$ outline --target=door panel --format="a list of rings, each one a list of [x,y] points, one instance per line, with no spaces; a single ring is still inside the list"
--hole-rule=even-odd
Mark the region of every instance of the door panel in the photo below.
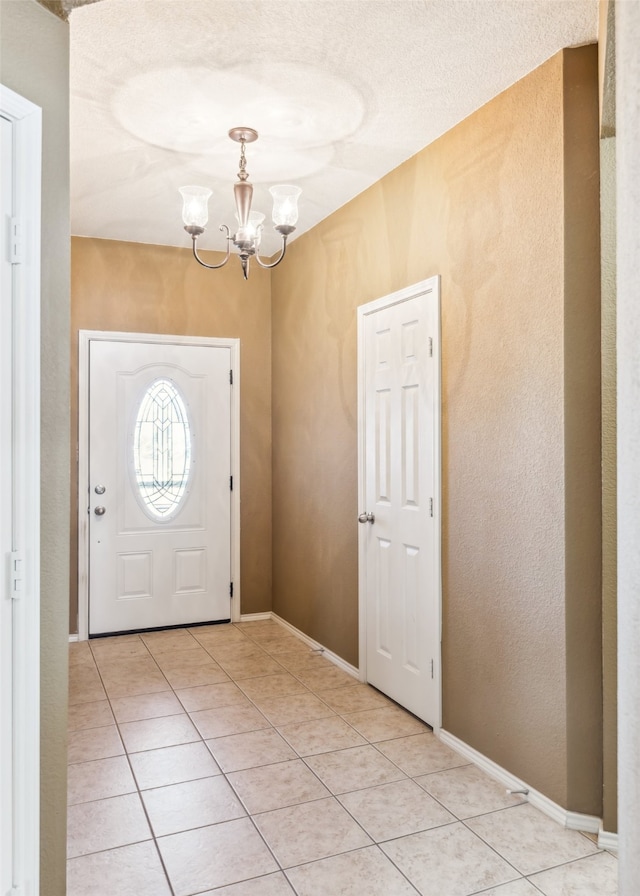
[[[89,349],[89,546],[89,632],[96,634],[230,619],[230,514],[231,510],[230,393],[230,348],[220,347],[92,340]]]
[[[439,439],[438,354],[439,312],[437,281],[427,281],[427,288],[422,284],[361,309],[360,347],[362,380],[361,397],[361,512],[373,514],[373,521],[360,525],[361,557],[361,608],[365,618],[364,649],[367,680],[429,723],[439,726],[440,600],[439,518],[435,514],[439,492],[438,449]]]

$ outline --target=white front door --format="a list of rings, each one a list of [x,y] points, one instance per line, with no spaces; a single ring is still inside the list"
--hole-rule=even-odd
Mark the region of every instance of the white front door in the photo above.
[[[440,726],[440,625],[439,322],[439,279],[434,278],[359,308],[360,420],[360,560],[361,660],[366,680],[434,727]]]
[[[89,484],[88,488],[89,552],[89,635],[93,635],[226,620],[230,620],[231,560],[231,360],[229,347],[122,341],[98,339],[89,342]]]

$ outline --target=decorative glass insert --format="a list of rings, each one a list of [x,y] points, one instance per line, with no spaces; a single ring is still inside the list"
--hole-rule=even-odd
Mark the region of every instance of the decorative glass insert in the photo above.
[[[176,385],[168,379],[161,378],[154,381],[147,389],[141,401],[135,420],[133,438],[133,459],[135,479],[143,507],[152,519],[163,520],[171,518],[178,510],[186,494],[191,468],[191,431],[186,405]]]

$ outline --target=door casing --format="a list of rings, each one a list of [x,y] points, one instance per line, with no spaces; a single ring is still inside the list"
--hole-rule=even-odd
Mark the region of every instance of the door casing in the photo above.
[[[241,608],[240,553],[240,339],[234,338],[198,337],[82,330],[79,333],[79,441],[78,464],[78,640],[87,640],[89,624],[89,527],[86,497],[88,493],[89,473],[89,346],[92,341],[115,341],[229,348],[233,381],[231,392],[231,474],[233,478],[233,489],[231,493],[231,573],[234,586],[231,607],[231,621],[240,621]]]
[[[2,391],[10,400],[11,435],[2,451],[11,457],[3,481],[3,499],[11,501],[10,540],[10,554],[4,556],[2,600],[7,602],[3,608],[0,641],[2,657],[10,656],[10,668],[1,667],[0,684],[3,694],[1,715],[3,758],[8,757],[10,767],[0,779],[0,804],[3,814],[1,856],[3,894],[8,883],[14,892],[39,893],[40,837],[40,489],[41,462],[40,441],[41,265],[41,205],[42,109],[0,83],[0,114],[12,123],[13,159],[13,213],[22,231],[10,278],[10,295],[2,300],[12,304],[11,321],[4,317],[3,326],[10,326],[11,369],[3,368],[12,382],[3,385]],[[9,587],[17,579],[15,600],[8,596]],[[9,253],[8,239],[2,249]]]
[[[438,705],[433,730],[438,731],[442,724],[442,672],[441,665],[442,607],[441,528],[442,524],[441,473],[441,390],[440,277],[437,275],[358,307],[357,312],[358,402],[358,513],[365,510],[366,498],[365,465],[366,453],[365,410],[365,320],[368,315],[425,293],[432,294],[434,298],[437,325],[433,340],[434,380],[434,513],[435,519],[433,553],[437,560],[434,572],[436,580],[433,584],[438,600],[438,618],[436,622],[438,630],[438,650],[434,662],[434,674],[437,684]],[[367,614],[368,610],[367,593],[367,573],[364,538],[359,537],[359,674],[360,681],[367,682]]]

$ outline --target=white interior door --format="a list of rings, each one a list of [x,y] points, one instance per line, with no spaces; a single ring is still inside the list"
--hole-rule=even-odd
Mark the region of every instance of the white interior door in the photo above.
[[[89,346],[89,635],[230,620],[231,560],[231,359],[228,347],[122,341],[91,340]]]
[[[434,727],[440,727],[440,557],[439,390],[439,279],[434,278],[359,308],[360,420],[360,562],[361,658],[366,680]]]

